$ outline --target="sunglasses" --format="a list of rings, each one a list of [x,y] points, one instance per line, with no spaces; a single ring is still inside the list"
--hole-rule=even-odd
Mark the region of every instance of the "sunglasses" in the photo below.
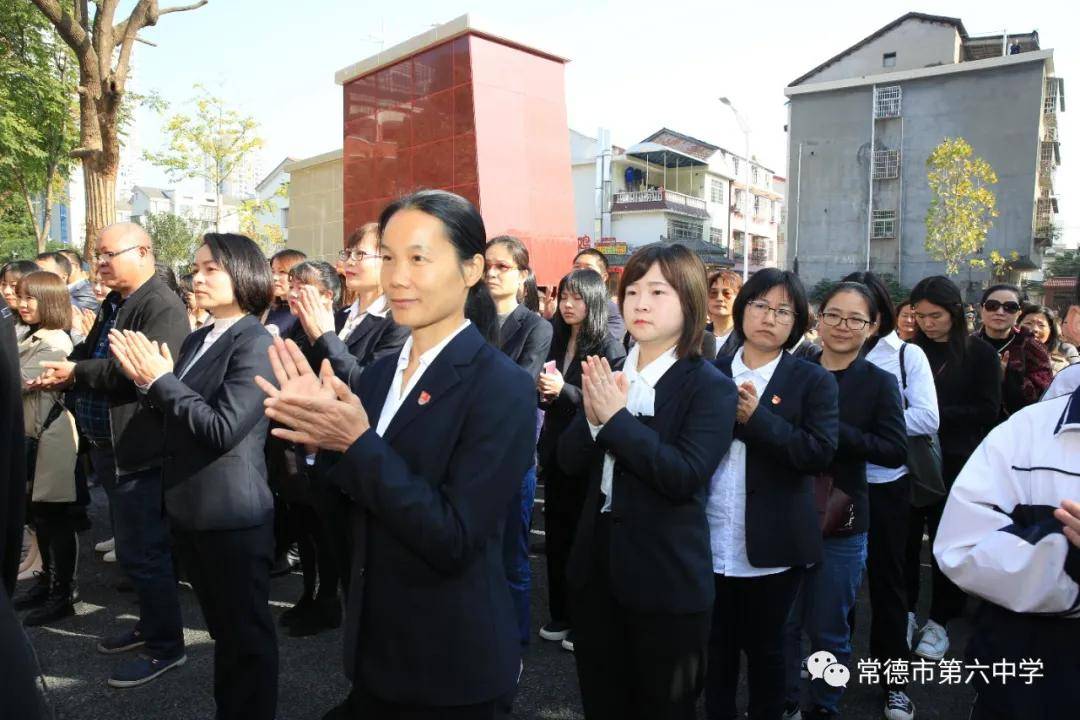
[[[989,312],[995,312],[1001,309],[1010,314],[1020,312],[1021,306],[1016,301],[1008,301],[1003,303],[1000,301],[991,299],[985,301],[982,305],[983,309]]]

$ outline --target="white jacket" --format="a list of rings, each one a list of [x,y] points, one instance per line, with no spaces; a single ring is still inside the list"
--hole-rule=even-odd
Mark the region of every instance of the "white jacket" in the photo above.
[[[1064,499],[1080,500],[1080,391],[1026,407],[993,430],[977,448],[961,472],[950,493],[932,551],[944,574],[966,591],[1015,612],[1080,618],[1080,549],[1070,544],[1052,513]]]

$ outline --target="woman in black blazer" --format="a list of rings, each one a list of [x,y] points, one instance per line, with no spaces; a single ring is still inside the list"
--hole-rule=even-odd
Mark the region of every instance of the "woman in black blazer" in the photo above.
[[[733,356],[716,360],[717,367],[737,383],[739,396],[734,441],[712,480],[708,506],[716,590],[706,685],[706,709],[709,720],[736,717],[735,702],[741,651],[747,653],[751,718],[781,718],[785,681],[783,629],[805,567],[822,560],[822,540],[814,503],[813,476],[829,467],[838,442],[837,387],[831,375],[821,367],[794,357],[784,350],[794,346],[805,333],[809,309],[802,283],[792,272],[767,269],[758,271],[739,292],[734,305],[735,329],[744,344]]]
[[[788,686],[785,711],[794,715],[802,696],[800,661],[808,655],[802,652],[802,632],[809,637],[809,655],[823,650],[832,654],[841,666],[850,667],[852,629],[848,623],[866,562],[869,508],[866,463],[897,469],[906,462],[906,426],[896,377],[859,357],[863,344],[875,332],[880,316],[874,296],[864,284],[844,281],[828,291],[819,307],[819,330],[823,350],[816,362],[832,374],[838,385],[839,430],[838,445],[831,466],[818,476],[816,492],[823,534],[823,560],[807,571],[786,628]],[[837,717],[844,688],[817,680],[809,683],[810,717]],[[827,668],[810,668],[816,678]]]
[[[175,549],[195,591],[215,645],[214,688],[218,718],[274,719],[277,699],[278,654],[274,626],[269,609],[269,574],[273,559],[273,503],[267,480],[264,450],[267,426],[259,390],[250,379],[271,370],[267,353],[272,338],[257,319],[270,302],[271,273],[259,247],[247,237],[229,234],[207,234],[196,254],[193,284],[200,306],[212,313],[213,323],[188,336],[173,361],[170,348],[151,343],[140,333],[112,331],[109,345],[126,375],[146,392],[147,400],[165,416],[163,474],[166,508],[173,532]]]
[[[621,368],[625,355],[624,347],[610,335],[607,326],[608,293],[604,280],[594,270],[580,269],[571,272],[561,280],[558,290],[558,306],[552,321],[554,334],[545,370],[539,377],[540,405],[545,415],[537,447],[539,473],[544,485],[544,511],[550,621],[539,632],[541,639],[562,643],[568,649],[573,650],[566,582],[566,567],[585,497],[585,484],[582,477],[567,474],[560,469],[556,457],[558,439],[573,419],[581,405],[582,361],[592,355],[605,358],[613,368]]]
[[[614,375],[604,360],[589,357],[583,376],[583,407],[559,440],[558,460],[568,476],[586,477],[586,498],[568,566],[577,666],[586,718],[636,718],[658,720],[695,717],[695,703],[703,685],[706,647],[714,594],[708,521],[704,512],[710,479],[732,438],[737,393],[733,383],[700,357],[706,302],[705,267],[699,258],[680,244],[642,248],[628,260],[618,292],[622,314],[635,341],[622,373]]]
[[[489,241],[485,250],[486,281],[493,298],[500,327],[499,348],[537,381],[550,349],[552,334],[551,324],[527,307],[523,301],[532,274],[528,249],[518,238],[503,235]],[[531,633],[530,606],[531,572],[529,553],[530,532],[536,489],[536,467],[534,463],[523,476],[518,493],[512,498],[508,509],[506,529],[504,533],[504,552],[507,577],[515,603],[521,646],[528,646]]]
[[[345,662],[354,687],[346,717],[483,718],[494,718],[516,686],[521,665],[514,607],[503,567],[502,536],[508,503],[532,461],[535,432],[534,387],[530,376],[488,342],[496,327],[494,306],[483,280],[486,233],[479,212],[465,199],[444,191],[419,191],[392,203],[381,214],[383,266],[382,281],[396,321],[413,331],[399,355],[381,358],[360,375],[352,393],[325,361],[317,377],[292,342],[276,348],[271,356],[283,387],[280,392],[262,378],[257,381],[268,394],[267,415],[288,427],[271,431],[290,441],[344,453],[326,479],[346,493],[352,506],[353,566],[346,621]]]

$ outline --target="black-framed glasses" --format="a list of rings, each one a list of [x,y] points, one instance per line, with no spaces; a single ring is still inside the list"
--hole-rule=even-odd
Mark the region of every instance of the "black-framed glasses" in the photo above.
[[[99,251],[97,254],[97,261],[99,264],[103,262],[110,262],[118,256],[133,250],[144,247],[146,246],[136,245],[117,251],[112,252],[106,251]]]
[[[862,331],[872,322],[864,318],[856,317],[844,317],[838,313],[829,311],[821,314],[820,318],[823,323],[830,327],[836,327],[843,325],[849,329],[855,331]]]
[[[982,308],[989,312],[995,312],[1001,309],[1010,314],[1018,313],[1021,309],[1020,304],[1014,301],[1009,301],[1003,302],[993,299],[989,299],[982,303]]]
[[[347,249],[339,252],[338,256],[343,261],[354,260],[360,262],[370,259],[381,258],[381,253],[375,252],[368,252],[361,249]]]
[[[788,308],[772,308],[766,301],[760,300],[753,300],[747,303],[746,308],[752,314],[758,317],[765,317],[770,311],[774,314],[777,324],[788,325],[793,324],[796,317],[796,312]]]

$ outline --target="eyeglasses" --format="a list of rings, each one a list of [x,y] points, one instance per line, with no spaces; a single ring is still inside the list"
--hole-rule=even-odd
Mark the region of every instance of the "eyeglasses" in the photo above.
[[[796,313],[792,310],[788,308],[773,308],[766,302],[762,300],[754,300],[747,303],[746,307],[749,312],[756,317],[761,318],[765,317],[770,310],[774,314],[776,322],[783,325],[792,325],[796,317]]]
[[[381,258],[381,254],[376,252],[369,252],[359,249],[339,251],[338,258],[344,261],[353,260],[360,262],[371,259]]]
[[[871,324],[871,321],[863,318],[855,317],[844,317],[838,313],[834,312],[824,312],[820,317],[821,321],[826,325],[832,327],[837,327],[842,324],[849,329],[855,331],[861,331]]]
[[[493,270],[500,275],[505,273],[515,268],[516,267],[500,262],[485,263],[486,271],[490,272]]]
[[[1006,313],[1012,314],[1020,311],[1021,307],[1018,302],[1012,301],[1003,302],[993,299],[989,299],[982,303],[982,308],[989,312],[995,312],[1000,309],[1004,309]]]
[[[98,264],[109,263],[118,256],[133,250],[146,247],[147,246],[136,245],[115,252],[101,251],[97,252],[97,260]]]

